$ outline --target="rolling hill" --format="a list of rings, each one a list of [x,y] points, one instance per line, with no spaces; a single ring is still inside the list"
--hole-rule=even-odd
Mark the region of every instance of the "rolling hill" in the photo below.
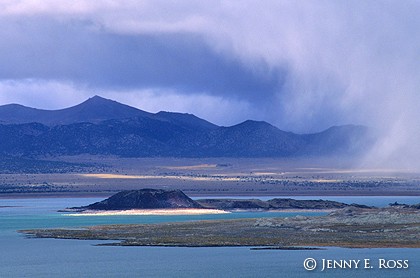
[[[14,104],[0,106],[0,155],[20,157],[53,156],[87,154],[115,155],[126,157],[257,157],[282,157],[344,155],[355,155],[369,148],[374,140],[368,128],[361,126],[349,125],[332,127],[320,133],[308,134],[297,134],[283,131],[266,122],[249,120],[230,127],[221,127],[190,114],[166,112],[150,113],[99,96],[95,96],[80,104],[69,108],[58,110],[42,110]]]

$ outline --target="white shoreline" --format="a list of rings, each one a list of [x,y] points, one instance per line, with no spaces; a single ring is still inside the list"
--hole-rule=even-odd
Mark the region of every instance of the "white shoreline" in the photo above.
[[[103,216],[126,215],[193,215],[216,214],[225,214],[230,212],[222,210],[214,209],[134,209],[130,210],[108,210],[104,211],[98,210],[88,210],[78,213],[64,214],[67,216]]]

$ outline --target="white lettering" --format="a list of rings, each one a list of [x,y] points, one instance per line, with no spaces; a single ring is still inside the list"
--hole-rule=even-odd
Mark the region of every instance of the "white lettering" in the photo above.
[[[348,269],[359,268],[360,260],[336,260],[326,259],[322,259],[322,262],[323,266],[321,271],[323,271],[326,269]]]
[[[364,263],[365,266],[364,267],[365,269],[369,268],[373,268],[374,267],[370,266],[370,259],[364,259],[365,265]]]
[[[407,269],[408,267],[408,260],[393,260],[379,259],[379,268],[390,269]]]

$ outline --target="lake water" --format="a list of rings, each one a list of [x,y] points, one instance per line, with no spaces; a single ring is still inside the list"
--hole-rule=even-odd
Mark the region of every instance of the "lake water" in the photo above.
[[[113,247],[95,246],[99,241],[64,240],[50,239],[29,239],[15,231],[21,229],[49,227],[77,227],[91,225],[117,223],[152,223],[206,219],[222,219],[260,217],[280,217],[291,216],[303,213],[268,213],[254,212],[193,216],[108,216],[76,217],[67,216],[55,211],[67,207],[85,205],[100,200],[96,198],[48,198],[46,199],[0,199],[0,206],[15,206],[0,208],[0,277],[367,277],[419,277],[420,269],[420,249],[363,249],[329,248],[325,250],[303,251],[268,250],[253,250],[243,247],[236,248],[228,247],[208,248],[152,247]],[[361,260],[357,268],[349,269],[327,269],[321,272],[323,260]],[[384,259],[393,267],[395,260],[408,260],[409,267],[405,269],[379,269],[379,259]],[[350,203],[361,203],[369,205],[377,205],[382,197],[351,197]],[[393,197],[385,202],[420,203],[420,197]],[[307,258],[313,258],[318,266],[312,271],[305,270],[303,263]],[[364,268],[364,259],[369,259],[370,265],[375,268]],[[305,213],[305,215],[319,215],[319,213]],[[329,197],[323,199],[334,199]]]

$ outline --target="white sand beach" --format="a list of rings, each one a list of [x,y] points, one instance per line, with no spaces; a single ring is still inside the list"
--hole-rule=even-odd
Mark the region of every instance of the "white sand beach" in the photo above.
[[[216,214],[220,214],[231,213],[223,210],[213,209],[134,209],[130,210],[108,210],[104,211],[96,210],[89,210],[78,213],[64,214],[70,216],[101,216],[124,215],[193,215]]]

